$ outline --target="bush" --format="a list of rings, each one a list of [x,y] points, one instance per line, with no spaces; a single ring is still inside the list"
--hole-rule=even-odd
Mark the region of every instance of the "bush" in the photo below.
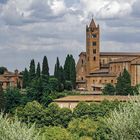
[[[108,83],[109,84],[106,84],[103,90],[103,94],[108,95],[115,95],[115,88],[112,84]]]
[[[106,125],[111,131],[111,135],[110,139],[119,140],[139,140],[140,138],[140,123],[139,119],[140,115],[140,97],[139,95],[136,99],[129,102],[131,103],[126,103],[122,108],[120,105],[119,111],[113,111],[110,115],[110,117],[105,119],[104,121]]]
[[[74,140],[74,139],[71,134],[71,133],[66,130],[66,129],[59,127],[48,127],[44,130],[46,131],[42,134],[42,140]]]
[[[4,116],[1,112],[0,117],[0,140],[38,140],[39,133],[35,131],[35,129],[34,124],[32,127],[26,126],[28,125],[23,124],[19,121],[18,120],[16,117],[12,120],[6,116]]]

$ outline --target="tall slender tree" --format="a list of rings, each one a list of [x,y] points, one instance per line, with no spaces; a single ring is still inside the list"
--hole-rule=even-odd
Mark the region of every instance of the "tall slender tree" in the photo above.
[[[45,89],[47,87],[49,79],[49,70],[48,61],[46,56],[44,56],[42,66],[42,76],[43,88]]]
[[[40,78],[41,73],[40,64],[38,61],[36,72],[36,77],[39,78]]]
[[[65,79],[68,81],[71,81],[72,84],[75,89],[76,77],[76,72],[75,61],[72,55],[67,55],[64,66]]]
[[[60,64],[58,56],[57,58],[54,71],[54,77],[58,79],[59,79]]]
[[[26,67],[25,70],[23,72],[23,88],[26,88],[29,84],[29,73]]]
[[[36,77],[35,72],[35,62],[33,58],[30,63],[30,67],[29,72],[30,82]]]

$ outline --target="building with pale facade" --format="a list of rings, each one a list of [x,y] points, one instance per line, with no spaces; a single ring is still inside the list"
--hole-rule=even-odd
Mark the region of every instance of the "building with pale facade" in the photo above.
[[[76,68],[76,84],[77,84],[76,88],[79,90],[84,90],[91,91],[100,92],[107,83],[111,83],[111,84],[115,85],[117,81],[117,78],[123,71],[125,67],[131,75],[131,82],[132,86],[134,86],[138,84],[140,84],[140,53],[124,52],[100,52],[100,29],[99,25],[96,25],[94,20],[92,18],[90,25],[86,27],[86,52],[82,52],[80,53],[78,62]]]

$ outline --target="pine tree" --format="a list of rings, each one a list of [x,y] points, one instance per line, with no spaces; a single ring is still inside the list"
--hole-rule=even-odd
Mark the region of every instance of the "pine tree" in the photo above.
[[[60,64],[59,59],[57,56],[56,64],[55,64],[54,77],[58,79],[59,79]]]
[[[120,75],[117,79],[116,90],[116,94],[123,95],[133,94],[131,84],[131,77],[129,73],[125,68],[122,74],[120,74]]]
[[[49,70],[48,61],[46,56],[44,56],[42,66],[42,78],[44,90],[46,88],[48,83],[49,77]]]
[[[36,72],[36,77],[39,78],[40,78],[41,73],[40,64],[38,61]]]
[[[34,59],[32,59],[30,64],[29,75],[30,78],[30,82],[34,79],[36,75],[35,74],[35,63]]]
[[[23,73],[23,88],[26,88],[29,84],[29,73],[27,69],[25,68],[24,72]]]

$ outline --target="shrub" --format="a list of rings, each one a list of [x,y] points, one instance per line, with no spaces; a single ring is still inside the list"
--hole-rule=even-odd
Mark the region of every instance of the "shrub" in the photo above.
[[[23,124],[19,121],[18,120],[16,117],[12,120],[6,116],[4,116],[1,112],[0,117],[0,140],[38,140],[39,133],[35,131],[35,129],[34,124],[32,127],[26,126],[28,125]]]
[[[131,100],[130,103],[126,103],[122,108],[121,105],[118,111],[113,111],[110,115],[110,117],[105,119],[106,125],[111,131],[111,138],[109,139],[118,140],[139,140],[140,138],[140,123],[139,119],[140,113],[140,96],[134,99],[136,100]]]

